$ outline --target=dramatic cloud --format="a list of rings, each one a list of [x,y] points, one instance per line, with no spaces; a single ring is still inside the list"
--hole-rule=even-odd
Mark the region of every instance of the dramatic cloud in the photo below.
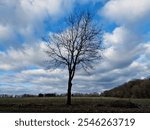
[[[0,93],[17,94],[32,93],[36,94],[41,93],[50,93],[54,92],[59,93],[65,93],[67,84],[68,73],[65,67],[54,70],[45,70],[45,62],[48,58],[44,51],[46,48],[45,44],[41,39],[41,37],[55,32],[58,26],[65,28],[62,24],[62,19],[75,9],[87,6],[96,6],[94,12],[97,12],[96,8],[100,7],[97,13],[101,16],[99,17],[95,16],[97,21],[100,20],[104,21],[105,26],[108,28],[109,32],[104,30],[104,43],[105,49],[103,53],[104,59],[94,67],[96,68],[90,71],[90,75],[82,70],[78,70],[73,81],[73,92],[81,92],[85,93],[96,92],[100,92],[104,90],[109,89],[132,79],[148,77],[150,73],[150,28],[149,24],[150,20],[150,0],[19,0],[0,0],[0,82]],[[104,4],[100,4],[102,5],[96,4],[100,2]]]
[[[149,16],[150,6],[150,1],[144,0],[132,0],[134,1],[126,0],[121,1],[119,0],[109,0],[111,1],[107,2],[101,11],[102,15],[111,20],[114,22],[119,23],[119,26],[114,29],[112,33],[108,33],[106,32],[104,36],[105,42],[105,44],[108,48],[105,53],[108,58],[113,62],[113,60],[117,62],[120,60],[123,61],[124,66],[125,65],[130,65],[125,62],[128,61],[131,63],[142,55],[143,55],[145,50],[147,49],[144,45],[148,43],[144,43],[145,41],[144,37],[149,31],[142,32],[141,30],[143,30],[141,25],[145,24],[145,22],[140,22],[144,20],[147,21],[149,20],[148,14]],[[137,29],[137,23],[139,27]],[[119,65],[118,63],[115,64]]]
[[[73,2],[69,0],[20,0],[21,1],[15,0],[11,0],[13,1],[8,0],[2,1],[4,0],[0,0],[0,47],[16,46],[14,45],[17,44],[21,44],[24,42],[33,42],[45,35],[45,22],[47,19],[54,22],[62,16],[63,16],[65,12],[67,12],[71,11],[73,4]]]
[[[102,74],[103,80],[109,79],[107,81],[111,83],[115,82],[116,84],[120,84],[126,81],[136,78],[140,78],[147,77],[149,74],[149,55],[149,46],[150,46],[149,42],[149,38],[145,39],[145,34],[146,36],[149,32],[149,27],[147,27],[147,24],[149,20],[150,2],[150,1],[146,0],[109,0],[105,5],[100,11],[100,14],[104,16],[107,19],[113,22],[119,26],[116,26],[112,32],[105,32],[104,37],[104,43],[107,49],[105,50],[104,55],[105,59],[104,63],[101,64],[102,69],[98,69],[100,73],[103,70],[105,73]]]

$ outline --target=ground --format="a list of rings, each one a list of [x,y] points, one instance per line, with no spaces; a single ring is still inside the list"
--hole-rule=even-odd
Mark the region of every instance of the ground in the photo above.
[[[103,97],[73,97],[72,100],[72,105],[70,106],[65,105],[66,101],[66,97],[27,97],[25,98],[0,98],[0,111],[1,113],[6,112],[13,112],[21,113],[25,112],[30,113],[30,112],[35,113],[82,113],[120,113],[141,113],[150,112],[150,99],[127,99]]]

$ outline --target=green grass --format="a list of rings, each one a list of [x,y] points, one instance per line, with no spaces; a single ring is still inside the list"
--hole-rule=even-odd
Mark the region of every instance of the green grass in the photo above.
[[[65,105],[66,101],[66,97],[34,97],[32,98],[0,98],[0,112],[18,112],[16,113],[23,112],[38,112],[61,113],[77,113],[75,112],[81,113],[85,112],[89,113],[98,113],[103,112],[107,113],[112,112],[143,112],[150,112],[150,99],[122,99],[118,98],[100,97],[72,97],[72,105],[70,106]],[[130,107],[130,103],[135,104],[137,107],[134,108]]]

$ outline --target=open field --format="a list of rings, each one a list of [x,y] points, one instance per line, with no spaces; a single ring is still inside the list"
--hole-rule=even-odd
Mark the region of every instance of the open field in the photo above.
[[[66,97],[35,97],[29,98],[0,98],[0,112],[18,112],[16,113],[23,112],[39,112],[44,113],[42,112],[55,113],[81,113],[85,112],[90,113],[100,113],[100,112],[104,113],[115,112],[115,113],[122,112],[134,112],[132,113],[138,112],[136,113],[150,112],[150,99],[124,99],[104,97],[72,97],[72,105],[70,106],[65,105]]]

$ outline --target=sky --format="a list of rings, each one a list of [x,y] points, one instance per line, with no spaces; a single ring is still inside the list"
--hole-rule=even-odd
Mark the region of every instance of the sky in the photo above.
[[[9,94],[18,95],[28,93],[28,94],[49,93],[66,93],[67,87],[68,74],[67,69],[56,68],[55,70],[51,69],[47,70],[45,67],[45,62],[48,58],[44,51],[46,48],[45,42],[41,39],[52,33],[56,33],[60,28],[67,29],[64,25],[64,18],[75,11],[87,9],[91,11],[94,15],[94,20],[97,24],[102,25],[103,31],[103,42],[105,49],[103,52],[103,59],[99,63],[95,65],[94,69],[87,73],[82,70],[78,70],[73,81],[72,93],[86,93],[101,92],[105,90],[110,89],[130,80],[137,79],[142,79],[150,76],[150,0],[0,0],[0,94]]]

